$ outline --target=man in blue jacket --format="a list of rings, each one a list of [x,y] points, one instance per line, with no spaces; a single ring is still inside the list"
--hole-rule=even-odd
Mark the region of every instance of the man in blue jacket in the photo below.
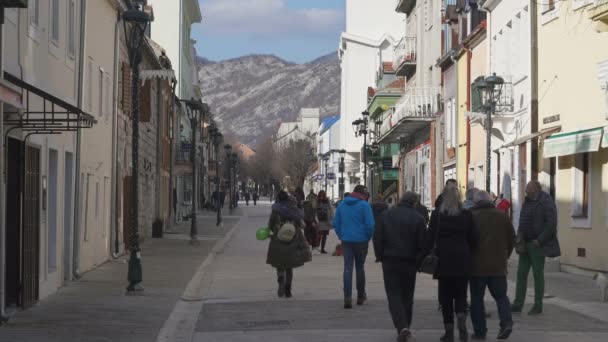
[[[368,201],[369,193],[366,187],[361,185],[357,185],[352,193],[341,202],[336,211],[333,222],[333,226],[340,241],[343,249],[344,263],[344,271],[343,275],[344,287],[344,309],[352,309],[352,284],[353,266],[356,266],[356,285],[358,294],[357,301],[357,305],[362,305],[367,298],[365,288],[365,275],[364,266],[368,251],[369,242],[373,236],[375,224],[371,207]]]

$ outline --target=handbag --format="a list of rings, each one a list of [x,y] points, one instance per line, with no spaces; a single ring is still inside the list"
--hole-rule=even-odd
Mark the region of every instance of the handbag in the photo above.
[[[523,234],[519,234],[516,236],[515,249],[516,253],[519,255],[525,254],[526,252],[526,242],[524,238]]]
[[[421,264],[420,271],[427,274],[434,275],[437,269],[438,265],[439,258],[437,254],[437,244],[439,232],[440,225],[440,221],[441,213],[438,212],[438,220],[433,249],[431,251],[423,260]]]

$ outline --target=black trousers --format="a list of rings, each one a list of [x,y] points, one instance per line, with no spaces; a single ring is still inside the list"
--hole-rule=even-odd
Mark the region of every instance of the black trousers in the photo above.
[[[293,269],[291,268],[289,269],[277,269],[277,280],[280,286],[285,286],[283,287],[287,290],[291,290],[292,286],[293,274]]]
[[[411,325],[413,314],[413,303],[417,269],[415,262],[404,260],[386,260],[382,263],[384,279],[384,285],[389,305],[389,309],[395,328],[400,332],[405,328],[409,329]]]
[[[468,277],[443,277],[438,277],[439,284],[439,301],[442,308],[443,319],[446,324],[454,323],[454,312],[457,314],[466,313],[467,307],[467,297]]]

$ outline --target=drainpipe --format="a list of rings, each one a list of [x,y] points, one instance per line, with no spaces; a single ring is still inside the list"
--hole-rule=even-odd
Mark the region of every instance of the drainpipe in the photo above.
[[[77,279],[81,278],[79,269],[80,265],[80,212],[79,208],[80,204],[80,189],[82,185],[80,182],[81,166],[81,152],[82,134],[80,128],[77,132],[76,154],[75,193],[74,197],[75,201],[74,213],[73,256],[73,277]],[[77,104],[78,108],[82,109],[84,105],[83,101],[84,70],[86,22],[86,1],[81,1],[81,11],[80,16],[81,20],[80,27],[80,44],[79,48],[80,52],[78,70],[78,95]]]
[[[531,133],[535,133],[538,132],[539,118],[538,82],[538,6],[537,1],[530,1],[531,45],[531,75],[530,79],[531,85]],[[539,170],[538,137],[536,137],[531,140],[531,180],[538,180]]]
[[[162,92],[161,88],[164,80],[160,78],[156,79],[157,87],[156,95],[157,99],[156,104],[157,109],[156,126],[156,152],[157,150],[156,159],[156,192],[155,215],[157,220],[162,220],[161,215],[161,198],[163,193],[161,187],[161,167],[164,156],[164,152],[163,147],[161,144],[161,134],[163,131],[163,122],[161,113],[162,103]],[[160,69],[164,69],[162,65]],[[164,226],[164,220],[163,223]]]
[[[114,58],[113,93],[113,104],[112,127],[112,147],[111,170],[111,227],[110,246],[114,241],[114,251],[110,253],[114,259],[118,258],[120,250],[119,247],[119,229],[117,213],[117,181],[118,177],[117,172],[117,138],[118,93],[118,81],[119,67],[120,45],[120,27],[122,23],[122,20],[120,4],[118,4],[117,17],[115,26],[114,45]]]
[[[5,252],[6,229],[5,220],[5,188],[4,165],[4,151],[3,147],[0,151],[0,325],[5,319],[5,265],[6,267]],[[3,23],[4,17],[4,9],[2,8],[0,12],[2,21],[0,24],[0,79],[3,79],[4,73],[4,60],[3,56],[4,48],[4,27]],[[4,110],[4,106],[3,102],[0,102],[0,133],[4,138],[4,126],[3,122]]]
[[[467,103],[466,107],[469,112],[471,109],[471,73],[472,55],[472,51],[465,47],[467,62]],[[471,119],[467,117],[466,136],[466,181],[468,184],[469,176],[469,170],[471,150]]]

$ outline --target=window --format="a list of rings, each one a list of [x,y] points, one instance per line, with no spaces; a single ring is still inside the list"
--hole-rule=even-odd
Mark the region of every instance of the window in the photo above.
[[[590,177],[589,170],[589,153],[584,153],[575,155],[574,168],[574,178],[573,209],[572,216],[576,218],[587,218],[589,214],[589,181]]]
[[[68,5],[68,26],[67,30],[68,44],[68,54],[71,58],[75,56],[76,42],[76,29],[75,0],[69,0]]]
[[[457,111],[455,100],[456,99],[452,98],[447,101],[446,116],[446,144],[448,148],[456,148],[457,121],[456,115]]]
[[[99,182],[96,182],[95,203],[95,219],[97,220],[99,216],[100,194],[100,186]]]
[[[59,35],[59,25],[60,20],[59,16],[60,12],[59,7],[60,7],[59,0],[51,0],[51,38],[54,42],[58,43],[60,38]]]
[[[30,23],[35,26],[39,26],[39,0],[30,0],[28,5],[30,10]]]
[[[89,112],[92,112],[93,108],[93,58],[89,56],[87,68],[88,88],[88,108]]]

